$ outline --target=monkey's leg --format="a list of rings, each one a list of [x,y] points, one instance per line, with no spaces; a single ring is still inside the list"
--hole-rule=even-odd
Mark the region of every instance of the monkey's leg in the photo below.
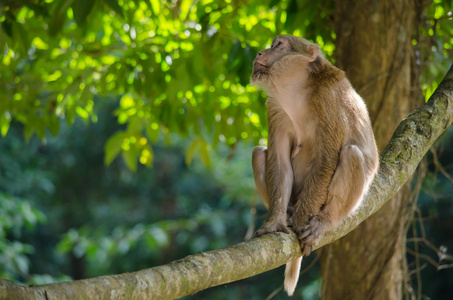
[[[268,192],[266,182],[266,166],[267,152],[267,148],[263,146],[258,146],[253,149],[252,156],[252,165],[254,176],[256,186],[259,194],[265,206],[269,209],[269,203]]]
[[[265,157],[266,157],[265,172],[265,178],[264,182],[259,172],[255,172],[255,176],[258,175],[259,188],[262,192],[260,194],[269,195],[263,197],[263,201],[268,203],[269,216],[260,229],[254,235],[258,237],[265,234],[279,231],[282,232],[289,233],[290,231],[288,227],[287,216],[288,203],[291,195],[293,180],[292,170],[289,156],[281,156],[271,151],[267,151]]]
[[[261,228],[257,231],[256,236],[279,231],[289,233],[287,218],[287,210],[292,191],[293,181],[293,171],[291,163],[292,139],[294,135],[294,128],[290,119],[283,109],[274,101],[270,100],[267,104],[268,110],[268,120],[269,128],[268,147],[266,151],[262,148],[255,149],[255,162],[259,162],[265,158],[265,163],[256,168],[255,174],[255,178],[258,178],[258,188],[261,189],[260,194],[263,195],[267,194],[267,201],[264,195],[263,200],[268,203],[269,216]],[[262,174],[264,169],[265,174],[264,181]],[[266,153],[260,155],[258,153]]]
[[[366,183],[364,157],[361,150],[356,145],[347,145],[342,148],[338,165],[330,183],[328,190],[327,202],[324,204],[319,213],[311,218],[306,226],[301,229],[298,233],[303,249],[303,254],[306,255],[311,252],[313,246],[322,235],[326,232],[333,229],[340,221],[358,205],[362,198]]]
[[[255,183],[259,194],[265,206],[269,209],[269,202],[268,191],[266,181],[266,167],[267,151],[267,147],[261,146],[257,146],[253,149],[252,156],[252,165],[254,176]],[[293,204],[289,203],[288,202],[287,213],[288,218],[293,215],[294,208]]]
[[[256,237],[263,235],[267,233],[278,231],[283,231],[289,233],[289,231],[286,227],[286,222],[282,223],[284,224],[283,226],[279,225],[282,224],[280,218],[273,218],[276,214],[271,214],[271,210],[275,207],[271,207],[270,204],[267,185],[266,182],[267,148],[263,146],[258,146],[253,149],[252,156],[252,164],[254,175],[255,182],[258,192],[266,207],[269,211],[270,216],[269,217],[260,229],[255,235]]]

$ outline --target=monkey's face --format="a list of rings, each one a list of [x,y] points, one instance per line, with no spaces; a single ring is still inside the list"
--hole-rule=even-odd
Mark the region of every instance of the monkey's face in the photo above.
[[[291,52],[291,47],[289,42],[287,38],[283,36],[280,36],[273,40],[271,48],[259,51],[253,63],[253,71],[251,79],[251,85],[255,85],[266,81],[269,76],[269,74],[274,63],[281,59],[282,57]]]
[[[310,64],[315,61],[320,53],[319,48],[316,44],[312,44],[307,40],[299,37],[282,35],[274,39],[270,48],[258,52],[253,64],[253,72],[251,78],[251,85],[258,85],[263,89],[272,89],[275,84],[277,79],[284,80],[291,78],[293,82],[299,78],[299,81],[310,68]]]

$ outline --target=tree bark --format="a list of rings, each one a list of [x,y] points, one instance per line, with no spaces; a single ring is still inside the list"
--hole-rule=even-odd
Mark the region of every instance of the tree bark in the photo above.
[[[368,106],[378,147],[381,151],[386,145],[398,123],[416,106],[419,99],[412,90],[412,78],[413,72],[411,62],[412,48],[411,41],[414,30],[417,10],[413,0],[403,0],[381,1],[367,0],[365,1],[337,1],[335,16],[337,38],[336,43],[336,64],[345,71],[352,84],[365,100]],[[410,185],[405,185],[380,211],[365,221],[355,230],[343,238],[324,248],[321,261],[323,282],[322,299],[401,299],[404,274],[406,268],[405,251],[405,226],[408,217],[407,210],[410,194]]]
[[[274,233],[227,248],[193,255],[172,263],[136,272],[75,281],[28,287],[21,286],[6,280],[0,279],[0,299],[46,299],[172,299],[193,294],[204,289],[253,276],[280,266],[300,255],[299,242],[295,234]],[[357,213],[346,218],[336,230],[325,235],[315,247],[316,249],[337,240],[350,232],[371,215],[376,212],[409,180],[421,159],[435,141],[453,121],[453,68],[450,69],[447,75],[431,98],[429,102],[410,114],[398,127],[388,145],[383,152],[380,159],[380,171],[373,181],[369,191]],[[343,273],[340,277],[346,281],[348,276]],[[349,299],[338,294],[337,299]]]

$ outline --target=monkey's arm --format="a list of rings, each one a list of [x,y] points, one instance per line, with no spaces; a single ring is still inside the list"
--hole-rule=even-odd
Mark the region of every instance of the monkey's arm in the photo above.
[[[261,228],[257,231],[256,236],[260,236],[272,232],[281,231],[289,233],[287,221],[287,209],[291,194],[293,182],[293,173],[291,163],[291,131],[292,125],[287,116],[282,116],[283,112],[277,113],[280,115],[279,122],[272,123],[274,115],[272,111],[269,114],[269,146],[266,152],[266,164],[265,168],[258,168],[262,170],[265,169],[265,176],[259,176],[259,174],[255,174],[255,178],[260,177],[265,178],[265,182],[260,184],[265,185],[267,192],[269,214],[268,218]]]
[[[297,232],[302,245],[304,256],[311,252],[314,243],[326,232],[331,230],[338,225],[340,221],[354,209],[360,202],[370,179],[368,174],[372,174],[375,172],[367,169],[363,153],[359,147],[355,145],[345,145],[340,152],[338,163],[332,178],[327,189],[327,193],[326,202],[322,204],[319,211],[311,215],[306,225],[297,227]]]
[[[311,251],[313,246],[313,242],[321,236],[326,231],[331,228],[331,216],[323,211],[328,201],[328,190],[338,162],[338,152],[333,151],[328,147],[322,149],[314,149],[312,154],[308,158],[302,153],[292,159],[296,170],[301,169],[303,173],[301,174],[296,173],[296,177],[302,188],[297,196],[293,214],[289,221],[292,228],[297,234],[301,240],[301,245],[304,255],[308,255]]]

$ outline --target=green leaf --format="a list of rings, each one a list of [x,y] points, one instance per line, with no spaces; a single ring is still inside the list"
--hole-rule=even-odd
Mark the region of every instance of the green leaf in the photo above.
[[[210,159],[208,152],[210,148],[206,141],[206,140],[201,137],[197,137],[188,148],[185,161],[189,167],[191,163],[195,154],[198,152],[203,163],[209,168],[211,164]]]
[[[33,211],[29,203],[27,202],[23,202],[20,204],[20,208],[21,212],[20,212],[24,219],[26,227],[30,229],[37,223],[37,217]]]
[[[199,138],[196,138],[189,147],[186,154],[185,161],[186,165],[190,166],[191,163],[194,155],[199,143]]]
[[[119,5],[117,0],[104,0],[105,3],[116,13],[122,17],[124,17],[124,15],[121,6]]]
[[[74,15],[74,18],[76,22],[79,26],[83,25],[87,17],[91,11],[95,3],[95,0],[76,0],[72,6],[73,11]]]
[[[152,11],[154,15],[159,15],[160,11],[160,1],[156,0],[151,0],[149,1],[145,1]]]
[[[131,148],[130,150],[122,152],[122,156],[126,164],[131,171],[135,172],[137,168],[137,156],[135,151],[131,151]]]
[[[22,255],[20,255],[15,257],[15,264],[20,272],[20,273],[24,274],[28,274],[28,268],[29,262],[26,256]]]
[[[210,157],[209,156],[208,151],[210,147],[209,146],[205,140],[203,139],[202,147],[200,149],[200,154],[202,162],[209,168],[211,165]]]
[[[60,123],[58,117],[54,115],[50,115],[49,117],[48,124],[49,127],[48,127],[52,135],[55,136],[58,134],[60,126]]]
[[[105,154],[104,159],[104,163],[106,166],[110,165],[113,160],[118,156],[121,151],[121,146],[126,135],[126,133],[124,132],[118,132],[111,136],[105,145],[104,150]]]
[[[11,117],[9,113],[5,112],[6,113],[0,114],[0,131],[2,136],[5,137],[9,130],[11,119]]]
[[[233,73],[234,71],[237,67],[240,61],[240,59],[241,43],[238,41],[236,41],[231,48],[230,52],[228,56],[228,69],[229,73]]]
[[[152,124],[146,127],[146,132],[149,139],[152,143],[156,143],[158,139],[160,131],[160,128],[158,124],[156,123],[150,123]]]
[[[52,5],[53,10],[52,11],[51,15],[52,17],[49,24],[49,35],[54,36],[63,28],[63,24],[66,19],[67,15],[66,13],[68,8],[72,5],[75,0],[56,0]]]
[[[23,25],[17,22],[13,22],[12,27],[13,39],[15,39],[16,40],[18,45],[19,45],[19,49],[23,55],[24,54],[27,53],[28,48],[29,50],[30,44],[30,40],[28,39],[28,35],[26,30],[25,30]]]
[[[139,158],[141,164],[151,167],[153,163],[154,158],[154,154],[152,149],[149,144],[145,144],[147,145],[144,145]]]

